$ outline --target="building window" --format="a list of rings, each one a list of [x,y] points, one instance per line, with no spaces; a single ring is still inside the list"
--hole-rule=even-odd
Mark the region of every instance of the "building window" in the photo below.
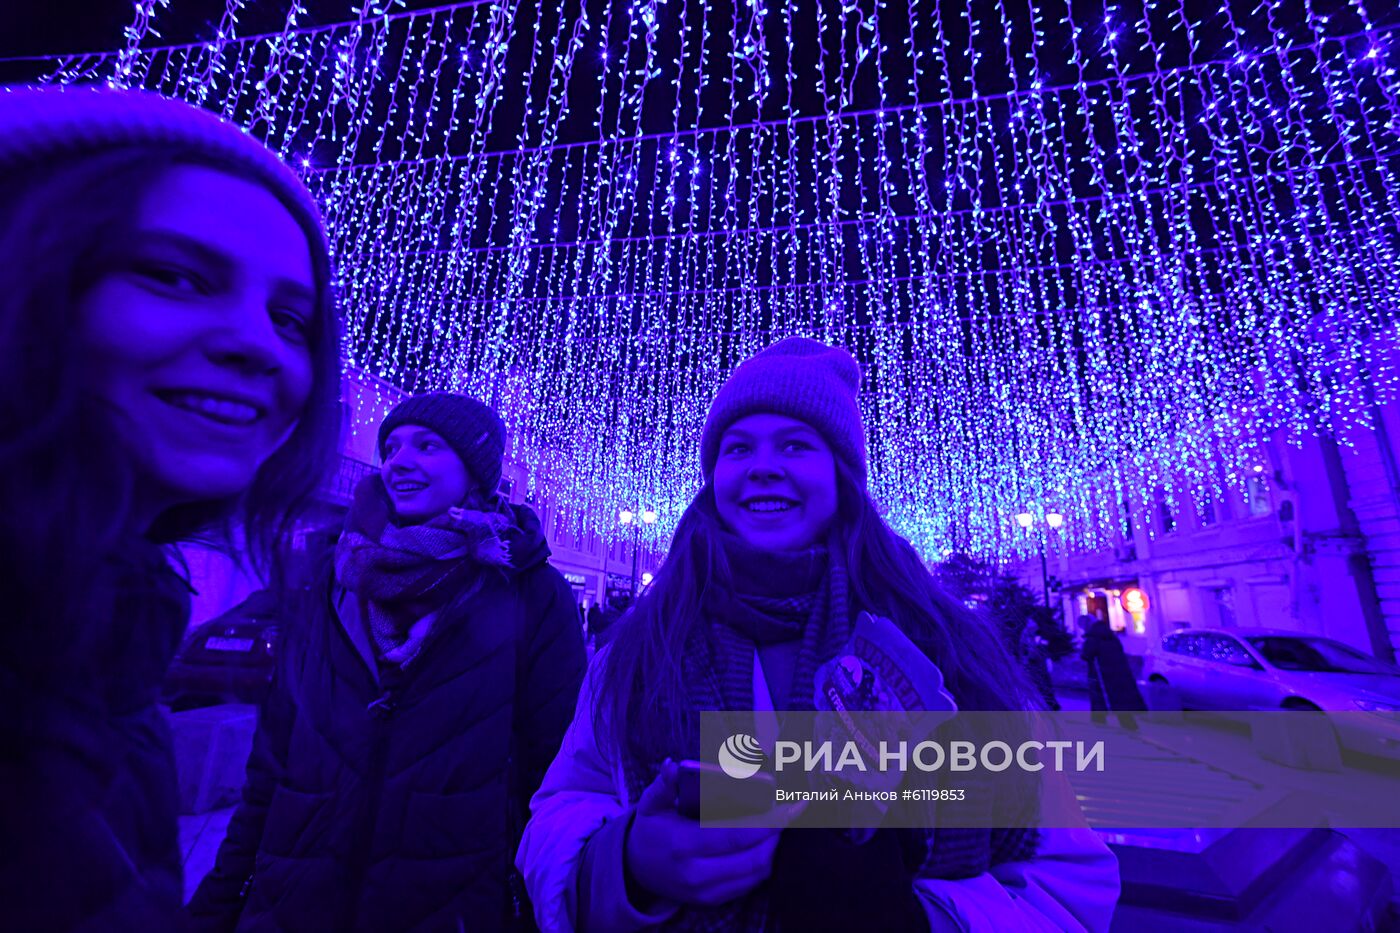
[[[1175,508],[1164,490],[1158,490],[1157,501],[1160,524],[1163,534],[1169,534],[1175,531],[1177,527],[1177,516]]]
[[[1267,480],[1261,475],[1256,474],[1246,477],[1246,503],[1249,515],[1253,517],[1268,515],[1271,507],[1269,497]]]
[[[1218,520],[1215,504],[1211,499],[1206,498],[1201,502],[1198,514],[1201,527],[1205,528],[1216,524]]]
[[[1236,617],[1232,587],[1226,586],[1214,589],[1215,605],[1221,627],[1232,627],[1236,625]]]

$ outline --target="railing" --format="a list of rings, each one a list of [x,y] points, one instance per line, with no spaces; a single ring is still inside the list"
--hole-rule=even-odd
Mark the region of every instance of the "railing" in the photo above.
[[[377,467],[358,459],[342,455],[335,473],[322,488],[322,496],[330,501],[341,504],[349,504],[352,500],[355,488],[363,478],[377,471]]]

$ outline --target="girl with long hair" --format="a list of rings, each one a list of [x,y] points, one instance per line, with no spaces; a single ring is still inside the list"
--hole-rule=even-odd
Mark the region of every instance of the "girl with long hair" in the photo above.
[[[1089,830],[880,830],[860,846],[837,831],[760,828],[708,828],[677,812],[677,760],[696,757],[699,710],[813,709],[814,673],[848,643],[859,610],[890,618],[942,670],[947,689],[962,710],[1027,710],[1039,703],[999,638],[940,591],[910,545],[887,527],[867,493],[864,431],[857,402],[860,368],[846,351],[803,338],[785,338],[741,364],[719,391],[706,420],[700,449],[705,485],[683,515],[660,573],[590,668],[570,730],[532,805],[532,815],[518,857],[544,930],[623,931],[652,926],[682,930],[935,929],[1106,929],[1118,894],[1117,861]]]
[[[0,555],[8,620],[0,684],[7,715],[0,719],[0,782],[7,798],[0,821],[0,902],[15,929],[169,929],[177,920],[183,885],[176,819],[178,800],[170,734],[158,705],[159,685],[188,623],[189,587],[171,566],[168,544],[197,539],[246,546],[257,567],[269,569],[277,543],[326,472],[339,436],[339,338],[327,245],[316,203],[282,160],[236,126],[188,105],[142,92],[75,88],[0,88]]]
[[[275,678],[261,712],[241,804],[232,818],[213,870],[203,881],[188,908],[199,930],[492,931],[523,928],[530,921],[525,892],[511,864],[529,803],[567,728],[586,665],[582,629],[569,583],[548,563],[549,549],[533,510],[498,495],[506,436],[498,413],[475,399],[448,393],[429,393],[401,401],[379,427],[380,473],[363,479],[305,619],[280,645]]]

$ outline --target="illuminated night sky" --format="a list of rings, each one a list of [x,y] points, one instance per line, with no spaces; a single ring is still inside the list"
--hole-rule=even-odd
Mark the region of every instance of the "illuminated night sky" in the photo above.
[[[799,333],[849,345],[867,369],[862,404],[870,427],[872,489],[895,527],[931,558],[951,548],[1008,553],[1028,543],[1012,516],[1026,510],[1063,512],[1068,540],[1091,547],[1113,532],[1115,504],[1156,494],[1210,496],[1242,482],[1270,431],[1295,437],[1363,422],[1371,401],[1395,398],[1395,376],[1375,351],[1390,346],[1400,288],[1400,15],[1353,0],[1093,3],[1035,0],[947,3],[686,0],[485,2],[329,11],[282,4],[284,25],[254,35],[238,0],[175,47],[153,33],[187,1],[142,0],[106,53],[31,62],[32,75],[55,81],[113,81],[191,99],[238,120],[301,169],[327,209],[343,288],[350,363],[410,389],[457,388],[498,404],[511,427],[513,452],[569,506],[570,521],[615,536],[618,509],[654,507],[663,539],[698,486],[697,441],[707,402],[732,364],[780,336]]]

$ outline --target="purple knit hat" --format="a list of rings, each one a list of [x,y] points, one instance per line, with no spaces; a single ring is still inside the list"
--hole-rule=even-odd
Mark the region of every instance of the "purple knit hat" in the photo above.
[[[857,399],[861,381],[860,366],[847,350],[804,337],[789,337],[776,342],[740,364],[721,387],[708,412],[701,439],[701,466],[707,481],[713,474],[722,433],[734,422],[751,414],[770,413],[791,417],[814,427],[864,486],[867,475],[866,447],[863,422]]]
[[[147,91],[118,89],[101,86],[18,86],[0,86],[0,172],[8,173],[20,167],[127,146],[165,147],[240,169],[265,186],[288,208],[308,238],[319,277],[327,284],[330,278],[329,248],[319,207],[302,180],[279,156],[241,128],[209,111]]]

